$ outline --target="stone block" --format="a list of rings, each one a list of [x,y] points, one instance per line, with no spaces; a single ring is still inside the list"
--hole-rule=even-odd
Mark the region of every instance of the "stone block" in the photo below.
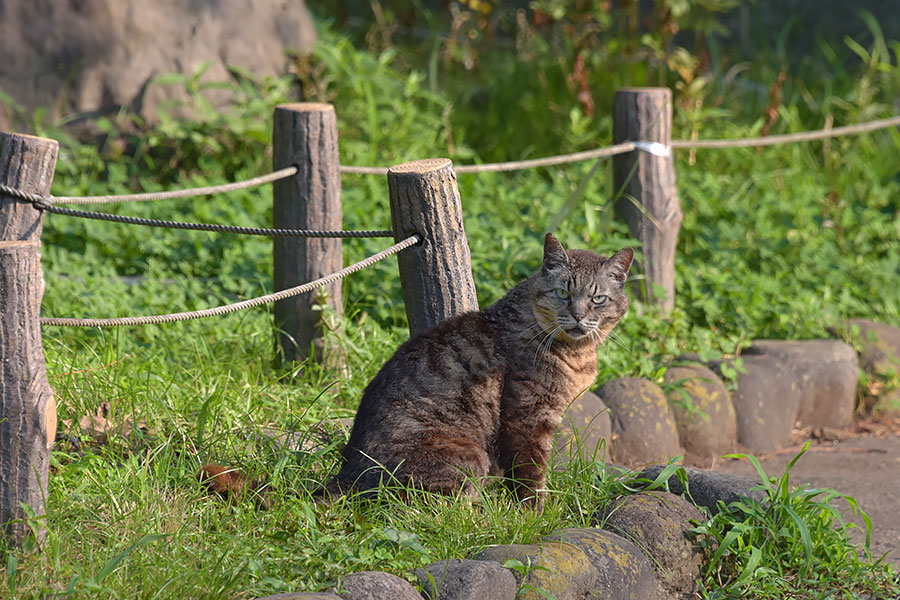
[[[683,451],[679,444],[674,418],[661,388],[652,382],[636,378],[619,378],[608,382],[596,390],[597,395],[610,410],[612,419],[613,449],[612,455],[617,462],[628,465],[640,465],[652,462],[658,462],[682,454]]]
[[[768,356],[779,362],[794,377],[799,395],[799,404],[794,423],[800,427],[824,427],[841,428],[849,426],[853,419],[859,372],[859,362],[855,351],[849,344],[833,340],[787,341],[771,340],[757,340],[744,352],[744,356]]]
[[[732,395],[732,402],[736,416],[738,443],[752,452],[770,452],[789,446],[793,426],[799,409],[800,395],[798,383],[792,372],[778,357],[770,355],[750,355],[739,358],[742,371],[737,374],[737,388]],[[736,359],[710,362],[710,367],[720,375],[726,366],[736,368]]]
[[[713,371],[704,365],[694,364],[685,366],[669,366],[664,376],[668,401],[674,417],[680,443],[688,453],[698,458],[705,459],[734,451],[737,443],[737,424],[735,411],[728,391],[723,383]],[[687,407],[689,400],[691,409]]]
[[[707,519],[696,507],[679,496],[665,492],[646,492],[622,497],[610,503],[595,517],[595,521],[603,528],[614,532],[632,541],[650,557],[660,583],[665,591],[677,597],[686,597],[694,592],[700,571],[701,555],[695,548],[693,539],[686,531],[695,525],[691,520],[703,522]]]
[[[423,591],[423,595],[426,600],[480,600],[488,598],[498,600],[516,600],[517,582],[512,572],[496,562],[464,559],[450,559],[430,564],[415,571]]]
[[[544,541],[554,541],[570,543],[578,547],[588,556],[598,573],[597,581],[587,597],[593,600],[636,600],[651,599],[657,597],[658,584],[652,564],[645,554],[630,541],[612,532],[596,528],[566,528],[544,537]]]

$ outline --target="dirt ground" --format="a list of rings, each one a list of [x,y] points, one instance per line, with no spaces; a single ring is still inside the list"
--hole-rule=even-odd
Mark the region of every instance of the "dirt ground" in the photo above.
[[[814,441],[812,446],[799,460],[791,472],[791,485],[808,484],[813,487],[827,487],[854,497],[872,520],[872,536],[870,549],[875,559],[887,553],[887,559],[900,571],[900,435],[895,431],[888,435],[882,430],[876,434],[866,433],[835,442]],[[781,477],[790,460],[798,453],[800,445],[770,455],[758,457],[767,474]],[[747,461],[729,460],[712,465],[712,469],[756,478],[755,468]],[[862,523],[861,519],[852,515],[845,502],[840,502],[838,506],[846,520]],[[858,529],[853,536],[856,542],[864,542],[864,532]]]

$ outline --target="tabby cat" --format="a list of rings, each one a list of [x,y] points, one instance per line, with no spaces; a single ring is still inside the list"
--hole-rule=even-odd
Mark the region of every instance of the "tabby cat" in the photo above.
[[[344,454],[344,462],[337,476],[319,492],[325,501],[337,494],[375,489],[381,482],[395,481],[446,494],[477,494],[473,483],[489,475],[503,475],[511,483],[518,499],[540,509],[553,435],[569,402],[593,383],[597,373],[597,349],[626,312],[629,303],[623,288],[634,254],[628,247],[607,258],[586,250],[566,250],[549,232],[544,239],[544,260],[539,270],[487,309],[458,315],[404,342],[365,389]]]

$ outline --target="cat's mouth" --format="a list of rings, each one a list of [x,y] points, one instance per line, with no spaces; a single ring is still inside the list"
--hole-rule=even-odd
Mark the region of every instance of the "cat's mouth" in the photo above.
[[[567,336],[574,340],[579,340],[586,337],[590,335],[590,329],[584,327],[580,325],[576,325],[572,327],[564,330]]]

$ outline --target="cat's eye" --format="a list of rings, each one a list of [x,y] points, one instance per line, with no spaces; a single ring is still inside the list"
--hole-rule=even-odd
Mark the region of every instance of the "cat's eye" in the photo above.
[[[596,305],[601,305],[605,304],[608,300],[608,296],[604,295],[597,295],[592,298],[592,302]]]
[[[570,292],[569,294],[568,290],[561,288],[557,288],[555,292],[558,298],[563,299],[568,299],[570,296]]]

